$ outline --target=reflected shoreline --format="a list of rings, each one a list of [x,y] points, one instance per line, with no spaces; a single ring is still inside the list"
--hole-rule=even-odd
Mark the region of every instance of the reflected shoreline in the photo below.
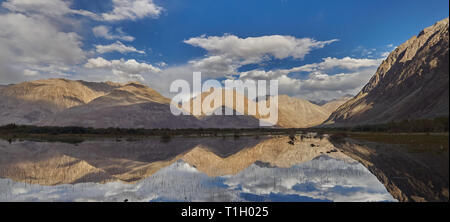
[[[75,144],[56,142],[42,142],[16,141],[11,143],[0,140],[0,176],[2,183],[19,185],[59,187],[69,186],[78,187],[90,184],[107,187],[118,182],[122,186],[141,186],[149,183],[156,186],[153,182],[147,182],[152,178],[171,178],[170,174],[179,174],[180,169],[173,166],[183,164],[197,177],[203,179],[194,183],[200,183],[200,187],[209,187],[202,182],[221,180],[231,183],[232,178],[239,176],[241,180],[233,181],[236,187],[213,183],[214,189],[219,189],[222,197],[233,193],[235,201],[273,201],[278,200],[305,201],[332,200],[337,201],[346,199],[341,194],[346,192],[349,197],[354,193],[363,192],[358,194],[361,199],[357,200],[352,195],[353,201],[379,201],[385,199],[382,189],[392,198],[392,196],[401,201],[416,201],[420,199],[405,199],[389,186],[390,178],[383,180],[375,167],[363,161],[352,153],[352,144],[343,146],[330,141],[327,135],[308,133],[294,136],[266,136],[210,137],[188,138],[174,137],[165,141],[161,138],[154,138],[134,140],[101,139],[89,140]],[[315,182],[311,184],[314,174],[302,179],[306,187],[300,188],[298,184],[282,185],[288,187],[281,191],[277,190],[278,194],[256,189],[256,197],[251,194],[244,194],[243,187],[256,181],[255,176],[263,172],[279,172],[270,181],[283,184],[288,178],[298,180],[306,169],[299,171],[295,169],[317,162],[322,164],[314,165],[316,172],[334,172],[320,179],[321,183],[342,174],[352,177],[349,170],[354,164],[358,165],[357,175],[366,175],[376,180],[373,185],[363,184],[357,185],[341,181],[345,187],[335,183],[332,189],[323,187]],[[331,166],[327,169],[320,170],[321,165],[335,160],[344,170]],[[189,198],[185,201],[206,201],[203,199]],[[251,181],[243,181],[248,175],[253,175]],[[376,193],[368,192],[375,186]],[[302,196],[298,196],[298,189],[303,191]],[[12,195],[6,201],[15,201]],[[198,192],[211,193],[211,191],[203,190]],[[264,184],[268,181],[260,181],[260,185]],[[286,176],[282,176],[281,172],[286,172]],[[321,198],[307,199],[313,196]],[[159,175],[164,171],[167,175]]]

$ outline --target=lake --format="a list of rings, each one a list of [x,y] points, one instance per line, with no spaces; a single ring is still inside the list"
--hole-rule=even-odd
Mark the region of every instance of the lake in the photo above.
[[[408,178],[398,178],[386,169],[391,169],[389,163],[379,164],[378,158],[370,153],[371,145],[354,143],[335,143],[325,135],[306,133],[290,138],[286,136],[196,137],[185,138],[175,137],[162,139],[158,137],[139,139],[128,138],[112,139],[94,139],[76,143],[19,141],[11,142],[0,140],[0,201],[141,201],[146,202],[171,201],[267,201],[288,202],[345,201],[402,201],[435,200],[426,198],[448,198],[448,170],[442,181],[424,194],[402,185]],[[412,175],[408,170],[414,170],[416,166],[404,171],[405,175]],[[443,155],[447,155],[447,162],[442,158],[448,169],[448,150]],[[398,159],[410,163],[411,158]],[[430,175],[423,180],[430,180]],[[398,168],[399,163],[392,164]]]

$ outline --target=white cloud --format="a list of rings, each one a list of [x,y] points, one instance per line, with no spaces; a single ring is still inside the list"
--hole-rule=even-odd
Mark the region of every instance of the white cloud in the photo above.
[[[380,55],[384,58],[387,58],[390,54],[391,52],[388,51],[383,53]]]
[[[110,27],[109,26],[101,25],[99,26],[97,26],[92,29],[95,36],[98,37],[104,38],[110,40],[114,40],[116,39],[124,41],[134,41],[135,38],[132,36],[127,35],[119,28],[115,30],[119,33],[117,34],[111,33]]]
[[[332,75],[320,72],[314,72],[308,75],[307,79],[298,79],[292,78],[286,75],[283,75],[278,78],[280,94],[287,94],[293,96],[315,101],[324,100],[329,100],[338,98],[348,94],[354,95],[359,92],[362,87],[367,83],[370,78],[375,72],[377,68],[366,68],[353,72],[336,74]]]
[[[19,13],[5,13],[0,15],[0,81],[5,82],[13,82],[26,80],[25,76],[30,76],[31,72],[24,72],[25,69],[39,71],[39,69],[55,67],[65,67],[78,64],[85,59],[86,55],[82,48],[82,39],[76,32],[64,32],[50,20],[44,17],[35,17]],[[34,76],[39,76],[34,72]]]
[[[266,71],[264,70],[252,70],[240,73],[240,79],[278,79],[280,94],[286,94],[311,100],[335,99],[347,94],[356,94],[368,81],[375,72],[377,68],[383,59],[357,59],[348,57],[340,58],[329,58],[324,58],[322,62],[318,63],[309,64],[289,69],[283,69]],[[295,72],[305,72],[306,78],[299,79],[287,76]],[[346,72],[335,74],[329,74],[329,71],[333,71],[340,68]]]
[[[168,64],[164,62],[160,62],[156,64],[158,67],[166,67],[167,65]]]
[[[113,0],[113,9],[109,12],[98,15],[89,11],[72,9],[72,0],[9,0],[1,2],[0,23],[0,83],[9,83],[60,76],[78,78],[84,76],[90,76],[85,80],[98,79],[98,77],[87,74],[88,69],[80,66],[85,60],[96,53],[83,50],[83,38],[79,35],[85,28],[83,17],[105,21],[134,20],[146,17],[157,17],[164,9],[154,4],[152,0],[122,1]],[[116,60],[121,62],[113,62],[113,66],[107,76],[113,73],[116,78],[126,76],[141,79],[137,76],[142,69],[149,73],[161,70],[145,63],[139,63],[134,60]],[[94,35],[109,40],[133,41],[135,38],[123,32],[121,28],[112,29],[108,26],[101,25],[93,28]],[[94,45],[96,51],[101,54],[116,51],[123,53],[134,52],[144,54],[145,52],[118,41],[109,45]],[[84,16],[79,19],[77,15]]]
[[[322,90],[327,91],[346,91],[360,88],[367,83],[367,82],[374,73],[374,69],[367,69],[356,72],[348,73],[342,73],[331,75],[325,73],[315,72],[309,75],[308,79],[301,81],[301,86],[303,90],[316,91]]]
[[[277,78],[283,75],[287,75],[294,72],[320,72],[332,70],[337,68],[349,71],[353,71],[358,70],[364,68],[375,68],[379,66],[383,59],[359,59],[347,57],[341,58],[336,58],[328,57],[323,59],[323,61],[319,63],[314,63],[288,69],[282,69],[266,71],[262,70],[252,70],[240,73],[240,78],[255,79],[266,79]]]
[[[92,69],[99,68],[112,68],[112,62],[109,61],[101,57],[97,57],[99,58],[93,58],[89,59],[87,63],[86,62],[85,67],[90,68],[94,68]]]
[[[221,37],[213,36],[208,37],[202,36],[189,39],[184,41],[185,43],[202,48],[208,51],[208,55],[220,56],[238,61],[242,64],[258,63],[271,56],[275,57],[277,59],[282,59],[290,57],[297,59],[303,59],[311,50],[323,47],[338,40],[335,39],[327,41],[318,41],[308,38],[297,38],[290,36],[277,35],[256,37],[240,38],[233,35],[226,35]]]
[[[23,72],[24,75],[27,76],[35,76],[39,74],[39,72],[34,70],[25,69]]]
[[[88,60],[88,62],[83,66],[90,69],[98,69],[111,70],[115,76],[117,80],[123,82],[131,79],[134,80],[144,81],[146,79],[141,75],[144,74],[153,73],[157,73],[161,71],[160,69],[149,64],[145,63],[140,63],[133,59],[127,60],[122,59],[118,60],[113,60],[109,61],[101,57],[96,58],[92,58]]]
[[[152,0],[113,0],[113,11],[106,13],[101,13],[104,20],[108,21],[131,20],[135,20],[140,19],[146,17],[157,17],[163,12],[163,8],[154,4]]]
[[[70,8],[70,1],[54,0],[9,0],[2,3],[2,7],[6,8],[13,12],[19,12],[23,13],[32,14],[36,13],[36,14],[48,16],[53,17],[60,17],[64,15],[71,14],[76,14],[90,17],[95,19],[99,19],[97,15],[91,12],[83,10],[74,10]]]
[[[341,59],[337,58],[327,57],[328,58],[324,58],[322,62],[320,63],[309,64],[292,70],[293,71],[303,71],[326,70],[330,70],[336,68],[338,68],[348,70],[356,70],[361,68],[372,67],[376,67],[380,64],[383,59],[368,59],[366,58],[360,59],[348,57],[341,58]]]
[[[121,53],[135,52],[138,53],[145,54],[145,52],[137,49],[131,46],[127,46],[120,42],[121,41],[116,41],[115,43],[108,45],[95,45],[96,49],[97,52],[101,54],[117,51]]]
[[[205,58],[192,60],[188,63],[195,69],[204,73],[209,77],[221,77],[237,73],[237,69],[243,65],[259,63],[273,58],[278,59],[284,59],[290,57],[297,59],[302,59],[314,49],[321,48],[337,40],[335,39],[327,41],[319,41],[309,38],[297,38],[290,36],[275,35],[267,36],[242,38],[232,35],[225,35],[223,36],[202,36],[188,39],[184,41],[185,43],[205,49],[208,53]]]
[[[163,12],[163,8],[154,4],[152,0],[112,0],[112,11],[98,15],[92,12],[84,10],[80,10],[70,9],[71,1],[57,0],[9,0],[2,3],[2,7],[14,12],[17,12],[31,14],[37,14],[52,17],[60,17],[66,15],[80,15],[88,17],[95,20],[104,21],[136,20],[148,17],[157,17]]]
[[[215,55],[217,56],[211,56],[203,59],[190,61],[189,63],[193,68],[197,70],[201,70],[205,75],[205,76],[212,77],[221,77],[225,75],[230,74],[236,71],[236,69],[240,66],[237,62],[230,58],[224,57],[220,55]]]
[[[2,52],[9,56],[15,56],[15,61],[30,63],[43,62],[48,63],[57,62],[74,64],[80,61],[84,58],[84,54],[81,48],[81,37],[77,34],[73,32],[61,32],[46,20],[37,20],[22,14],[9,14],[0,14],[0,27],[2,27],[0,37],[0,47]]]

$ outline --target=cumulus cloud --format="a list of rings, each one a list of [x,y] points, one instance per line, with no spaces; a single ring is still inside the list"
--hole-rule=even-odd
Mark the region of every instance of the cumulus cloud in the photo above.
[[[251,79],[268,79],[277,78],[283,75],[287,75],[294,72],[306,72],[313,73],[322,72],[337,69],[341,69],[349,71],[353,71],[358,70],[365,68],[374,68],[378,67],[381,63],[383,59],[360,59],[347,57],[341,58],[336,58],[328,57],[323,59],[323,61],[319,63],[314,63],[288,69],[280,69],[267,71],[263,70],[252,70],[240,73],[240,78]]]
[[[134,20],[146,17],[157,17],[164,9],[154,4],[152,0],[120,1],[113,0],[113,9],[109,12],[98,15],[89,11],[72,9],[72,1],[68,0],[8,0],[1,3],[0,24],[0,83],[10,83],[36,79],[54,77],[55,75],[69,77],[70,75],[83,76],[84,70],[79,66],[87,60],[93,53],[84,51],[83,40],[80,34],[86,24],[76,15],[100,21]],[[102,25],[92,28],[95,36],[110,40],[133,41],[134,37],[128,35],[119,28],[112,30],[109,26]],[[101,54],[116,51],[123,53],[128,53],[132,52],[144,54],[145,52],[118,41],[109,45],[94,45],[96,52]],[[119,76],[131,76],[136,74],[122,68],[111,69]],[[140,64],[139,68],[153,71],[160,69]],[[135,60],[124,61],[126,67],[130,68]]]
[[[106,13],[102,13],[102,18],[107,21],[131,20],[135,20],[140,19],[146,17],[152,17],[156,18],[163,12],[163,8],[154,4],[152,0],[113,0],[113,11]]]
[[[100,16],[90,11],[70,9],[71,1],[57,0],[9,0],[2,3],[2,7],[14,12],[18,12],[30,14],[38,14],[53,17],[59,17],[70,14],[73,15],[80,15],[88,17],[95,20],[104,21],[136,20],[148,17],[156,18],[163,12],[163,8],[154,4],[152,0],[112,0],[112,11],[103,13]]]
[[[33,76],[38,75],[38,72],[34,70],[26,69],[23,71],[23,74],[26,76]]]
[[[286,94],[314,101],[327,100],[335,99],[349,94],[354,95],[359,92],[362,87],[367,83],[370,78],[375,72],[377,68],[368,68],[357,71],[346,73],[341,73],[332,75],[319,72],[310,73],[306,79],[298,79],[292,78],[286,75],[279,77],[280,88],[280,94]]]
[[[75,10],[70,8],[70,1],[56,0],[9,0],[2,3],[2,7],[6,8],[13,12],[18,12],[30,14],[34,14],[34,13],[47,16],[54,17],[60,17],[64,15],[71,14],[76,14],[90,17],[98,20],[98,16],[94,13],[88,11],[82,10]]]
[[[96,51],[101,54],[117,51],[117,52],[124,53],[134,52],[138,53],[145,54],[145,52],[137,49],[131,46],[127,46],[120,42],[121,41],[116,41],[115,43],[107,45],[95,45]]]
[[[116,39],[124,41],[134,41],[135,38],[124,33],[121,28],[116,29],[117,34],[115,34],[111,32],[111,28],[109,26],[101,25],[93,28],[92,30],[95,36],[98,37],[104,38],[110,40],[114,40]]]
[[[86,56],[82,48],[82,39],[76,32],[64,32],[45,17],[34,17],[19,13],[6,13],[0,15],[0,65],[1,69],[0,81],[11,82],[26,80],[25,76],[30,76],[31,72],[24,72],[25,69],[34,70],[34,76],[39,76],[35,73],[41,69],[50,68],[59,68],[51,71],[55,73],[60,72],[62,68],[66,69],[69,66],[75,65],[84,60]]]
[[[232,75],[237,73],[237,69],[243,65],[260,63],[272,59],[284,59],[290,57],[296,59],[302,59],[314,49],[322,48],[331,43],[337,41],[336,39],[325,41],[319,41],[309,38],[297,38],[290,36],[275,35],[267,36],[240,38],[234,35],[214,36],[204,36],[191,38],[183,42],[187,44],[205,49],[208,55],[204,58],[191,60],[189,64],[193,66],[197,71],[201,71],[209,77],[220,77]]]
[[[143,81],[146,79],[141,75],[144,73],[156,73],[161,71],[160,69],[149,64],[145,63],[140,63],[133,59],[126,60],[122,59],[118,60],[113,60],[109,61],[101,57],[96,58],[92,58],[87,60],[89,61],[83,67],[91,69],[96,69],[111,70],[113,74],[118,77],[118,81],[136,80]]]
[[[221,77],[225,75],[230,74],[236,71],[236,69],[240,66],[237,61],[232,60],[234,59],[223,57],[225,56],[217,55],[216,56],[212,56],[202,59],[189,61],[189,63],[193,68],[197,70],[201,70],[205,75],[205,76],[212,77]]]
[[[277,59],[282,59],[290,57],[297,59],[303,59],[311,50],[323,47],[338,40],[335,39],[327,41],[319,41],[309,38],[297,38],[290,36],[275,35],[267,36],[242,38],[232,35],[219,36],[202,36],[188,39],[184,41],[185,43],[202,48],[208,51],[208,54],[215,56],[220,56],[238,61],[242,64],[258,63],[272,56]]]
[[[166,67],[167,65],[168,64],[164,62],[160,62],[156,64],[157,66],[162,67]]]
[[[336,58],[328,57],[323,59],[324,60],[320,63],[315,63],[302,66],[292,70],[293,71],[305,71],[326,70],[330,70],[336,68],[338,68],[348,70],[356,70],[362,68],[371,67],[375,67],[379,66],[379,65],[383,59],[370,59],[364,58],[360,59],[348,57],[340,58],[342,59]]]
[[[0,42],[1,51],[6,54],[4,57],[14,55],[16,61],[31,63],[42,62],[48,63],[57,62],[75,64],[84,58],[84,54],[81,48],[81,37],[77,34],[73,32],[62,32],[45,20],[37,20],[22,14],[9,14],[0,14],[0,25],[1,29]]]
[[[286,94],[311,100],[328,100],[337,98],[349,94],[356,94],[368,81],[375,72],[377,68],[383,59],[359,59],[347,57],[341,58],[334,58],[328,57],[323,59],[321,63],[314,63],[288,69],[268,70],[270,71],[260,70],[252,70],[240,73],[239,79],[278,79],[280,94]],[[290,77],[289,74],[296,72],[304,72],[307,76],[301,79]],[[346,71],[336,74],[330,74],[329,71],[333,71],[339,69]]]

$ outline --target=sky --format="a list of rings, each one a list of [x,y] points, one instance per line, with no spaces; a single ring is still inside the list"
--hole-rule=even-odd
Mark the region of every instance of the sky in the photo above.
[[[227,79],[243,80],[254,79],[278,80],[280,94],[317,101],[338,98],[347,94],[356,94],[367,82],[390,51],[427,27],[449,16],[449,4],[447,0],[409,1],[355,1],[343,0],[339,1],[249,0],[244,1],[236,0],[217,1],[205,0],[107,0],[103,1],[83,0],[0,0],[0,85],[46,78],[64,78],[91,81],[113,81],[117,82],[140,81],[169,97],[173,96],[169,91],[170,84],[177,79],[192,80],[192,72],[202,72],[203,80],[212,79],[223,81]]]

